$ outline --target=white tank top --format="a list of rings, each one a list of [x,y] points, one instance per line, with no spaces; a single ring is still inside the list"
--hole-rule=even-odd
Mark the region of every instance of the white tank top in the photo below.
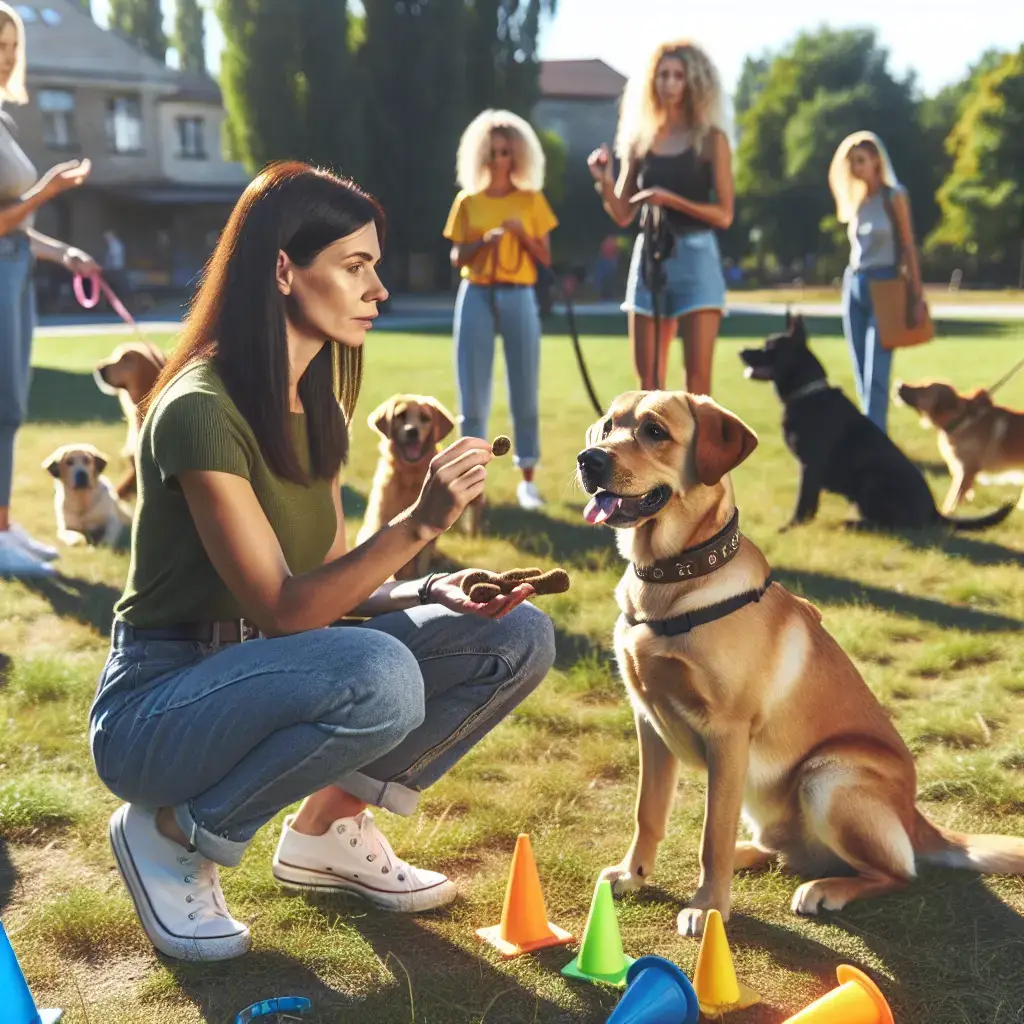
[[[0,206],[5,206],[18,199],[36,183],[38,176],[36,169],[15,139],[13,132],[14,122],[6,112],[0,111]],[[15,230],[24,231],[33,226],[35,216],[29,215]]]

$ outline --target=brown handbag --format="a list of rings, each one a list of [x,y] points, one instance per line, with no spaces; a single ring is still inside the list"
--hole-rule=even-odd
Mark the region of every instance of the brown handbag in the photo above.
[[[870,280],[869,284],[877,333],[882,347],[887,350],[913,346],[927,342],[934,337],[934,327],[926,305],[924,318],[919,322],[914,321],[914,299],[912,285],[905,266],[904,255],[891,200],[892,188],[884,185],[883,202],[892,226],[896,253],[897,275],[894,279]]]

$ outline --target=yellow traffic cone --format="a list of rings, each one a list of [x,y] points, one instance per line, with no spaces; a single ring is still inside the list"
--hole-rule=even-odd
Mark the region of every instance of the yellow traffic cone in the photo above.
[[[712,909],[706,915],[703,935],[694,978],[694,985],[701,1011],[706,1017],[714,1019],[732,1010],[744,1009],[761,1001],[760,997],[737,979],[720,911]]]

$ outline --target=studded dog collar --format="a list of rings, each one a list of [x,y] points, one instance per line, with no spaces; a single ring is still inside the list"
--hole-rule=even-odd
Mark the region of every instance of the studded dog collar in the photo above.
[[[697,547],[686,549],[672,558],[658,560],[648,565],[631,564],[634,572],[641,581],[653,583],[675,583],[708,575],[730,562],[739,551],[739,514],[737,509],[726,526],[706,543]]]

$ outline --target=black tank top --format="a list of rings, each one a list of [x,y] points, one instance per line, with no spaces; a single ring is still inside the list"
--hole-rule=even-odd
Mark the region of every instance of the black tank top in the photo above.
[[[693,202],[705,204],[710,203],[713,185],[713,172],[711,162],[702,158],[696,149],[690,147],[680,153],[666,156],[649,152],[642,160],[637,177],[638,190],[656,187],[661,187]],[[696,230],[711,230],[711,226],[705,221],[699,220],[679,211],[666,208],[668,221],[675,232],[680,233]]]

